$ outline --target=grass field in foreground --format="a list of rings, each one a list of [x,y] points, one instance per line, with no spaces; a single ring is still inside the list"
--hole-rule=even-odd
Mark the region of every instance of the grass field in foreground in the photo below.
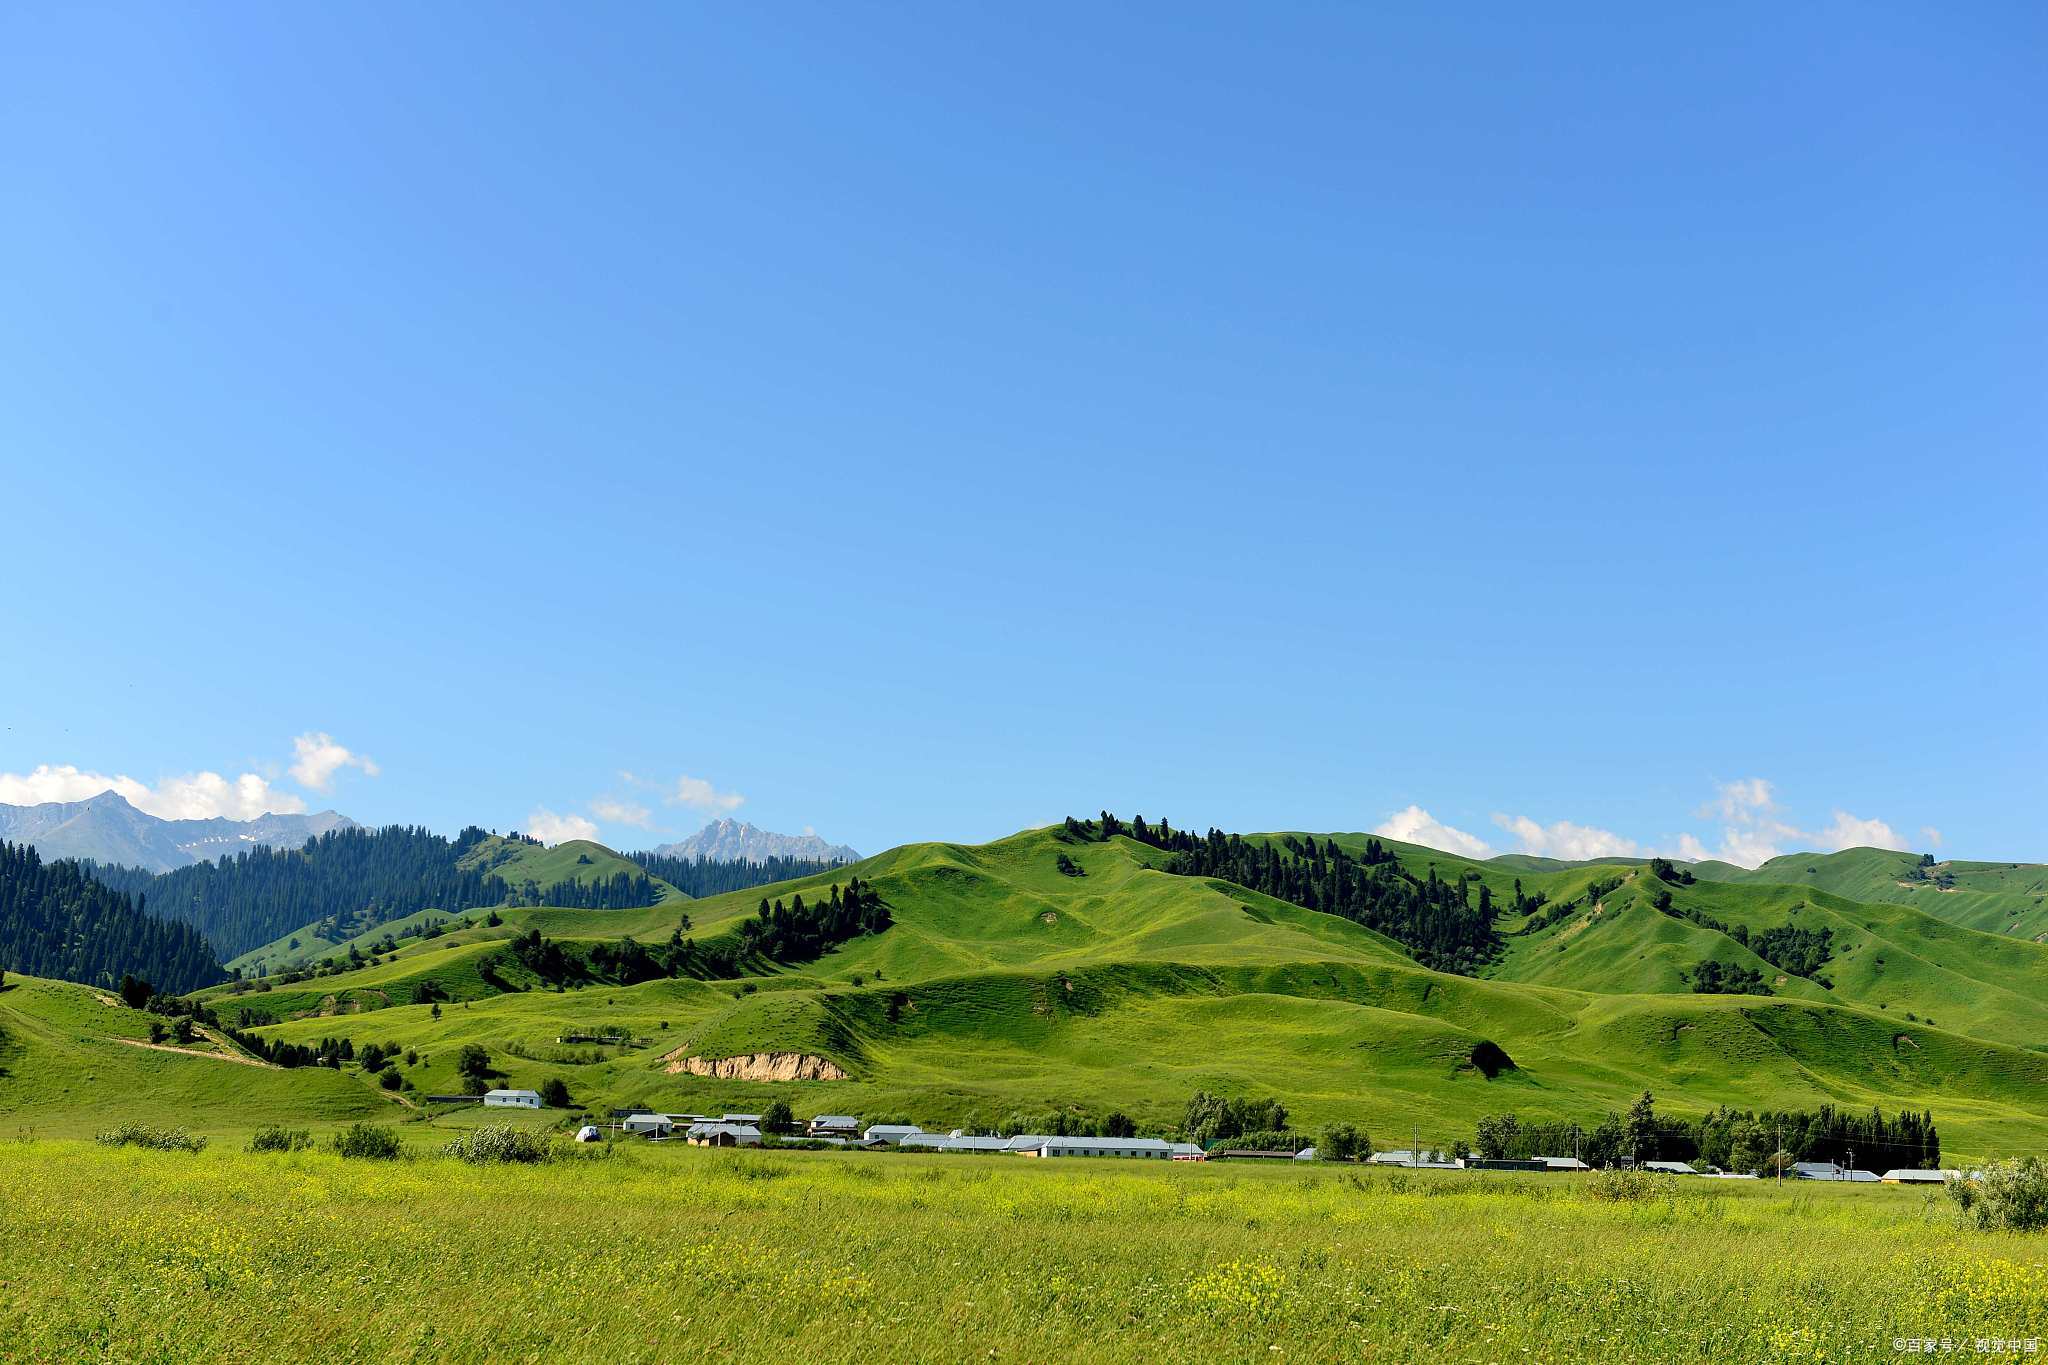
[[[2048,1336],[2048,1239],[1959,1231],[1939,1196],[1895,1188],[1669,1183],[1649,1203],[1600,1203],[1581,1179],[1314,1167],[1263,1168],[868,1154],[713,1152],[676,1146],[619,1149],[607,1160],[475,1169],[445,1158],[348,1164],[322,1152],[253,1157],[220,1144],[195,1156],[41,1140],[0,1151],[0,1206],[8,1210],[7,1256],[0,1266],[0,1339],[10,1360],[485,1360],[915,1359],[1082,1360],[1836,1360],[1894,1356],[1894,1338],[2019,1339]]]

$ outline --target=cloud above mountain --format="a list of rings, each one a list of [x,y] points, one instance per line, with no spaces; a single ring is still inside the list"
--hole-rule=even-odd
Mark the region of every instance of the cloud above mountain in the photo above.
[[[109,774],[69,764],[43,764],[26,773],[0,773],[0,804],[29,806],[53,802],[78,802],[112,790],[145,814],[166,820],[226,818],[245,822],[265,814],[301,814],[309,809],[302,795],[280,786],[262,772],[246,771],[231,775],[209,769],[159,778],[152,784],[122,773]],[[336,774],[348,767],[374,777],[381,771],[375,762],[341,744],[325,731],[306,731],[293,740],[294,759],[287,772],[298,786],[324,795],[332,790]]]
[[[1437,820],[1430,812],[1418,805],[1413,804],[1390,816],[1371,832],[1380,836],[1417,844],[1477,859],[1489,857],[1492,852],[1491,846],[1478,837]]]
[[[44,764],[26,774],[0,773],[0,804],[19,805],[82,801],[113,790],[142,812],[163,819],[195,819],[222,818],[248,820],[267,813],[286,814],[302,813],[308,809],[303,798],[276,788],[258,773],[243,773],[231,778],[212,770],[165,778],[151,786],[124,774],[107,775],[73,766]]]
[[[368,756],[356,753],[336,741],[327,732],[307,732],[296,737],[294,741],[295,759],[288,771],[294,780],[308,789],[324,793],[331,790],[335,774],[344,767],[353,767],[372,777],[378,776],[381,770]]]
[[[596,840],[600,831],[593,821],[573,813],[561,814],[537,805],[529,815],[525,832],[549,845],[553,845],[572,840]]]
[[[1511,816],[1497,813],[1492,817],[1495,824],[1516,837],[1520,853],[1573,861],[1610,857],[1636,856],[1641,850],[1635,841],[1612,831],[1562,820],[1546,825],[1525,816]]]
[[[1775,785],[1766,778],[1750,777],[1715,784],[1713,796],[1693,811],[1694,818],[1718,822],[1718,844],[1689,831],[1652,842],[1566,819],[1544,822],[1523,814],[1494,813],[1492,822],[1512,839],[1514,852],[1569,861],[1582,861],[1606,857],[1643,858],[1658,854],[1694,861],[1714,859],[1749,868],[1799,848],[1831,853],[1856,846],[1908,850],[1908,842],[1890,822],[1833,807],[1830,821],[1816,830],[1800,826],[1781,807]],[[1495,848],[1479,836],[1440,821],[1420,805],[1413,804],[1385,819],[1372,833],[1473,858],[1492,857]],[[1942,834],[1930,825],[1919,829],[1926,845],[1939,846]]]
[[[685,775],[677,778],[672,788],[664,798],[667,803],[711,814],[728,813],[743,805],[746,798],[738,793],[720,791],[708,780]]]

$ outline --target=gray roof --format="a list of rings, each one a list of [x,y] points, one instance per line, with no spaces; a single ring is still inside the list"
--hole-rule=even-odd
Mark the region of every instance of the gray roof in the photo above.
[[[1017,1134],[1007,1139],[1005,1145],[1009,1150],[1016,1151],[1036,1149],[1042,1146],[1049,1139],[1048,1135],[1032,1134]]]
[[[1648,1161],[1643,1163],[1644,1170],[1673,1174],[1694,1175],[1698,1173],[1689,1165],[1684,1163],[1667,1161]]]
[[[1075,1137],[1047,1137],[1041,1145],[1044,1151],[1136,1151],[1166,1153],[1170,1150],[1167,1143],[1159,1139],[1137,1138]]]
[[[539,1098],[537,1091],[521,1089],[494,1089],[487,1092],[485,1098],[502,1097]]]
[[[1534,1159],[1542,1162],[1553,1169],[1570,1170],[1583,1170],[1590,1169],[1587,1163],[1575,1157],[1538,1157]]]
[[[1957,1171],[1913,1168],[1895,1168],[1882,1173],[1881,1181],[1905,1183],[1943,1183],[1959,1174]]]
[[[730,1124],[756,1124],[760,1121],[761,1115],[753,1114],[725,1113],[719,1121]]]
[[[700,1122],[690,1126],[687,1136],[696,1137],[714,1136],[728,1133],[736,1137],[750,1137],[758,1139],[761,1135],[759,1129],[751,1125],[722,1122]]]
[[[809,1125],[815,1127],[821,1126],[838,1127],[858,1127],[858,1120],[855,1116],[837,1115],[817,1115],[808,1120]]]
[[[871,1139],[898,1139],[908,1135],[921,1134],[923,1130],[915,1124],[904,1125],[878,1124],[869,1127],[862,1136]]]

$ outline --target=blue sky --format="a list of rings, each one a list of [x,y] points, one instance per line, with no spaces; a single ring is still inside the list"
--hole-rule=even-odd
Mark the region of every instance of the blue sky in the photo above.
[[[364,820],[582,831],[635,847],[725,813],[875,848],[918,838],[973,840],[1101,807],[1229,828],[1373,829],[1497,851],[1764,851],[1885,839],[1965,857],[2048,857],[2044,554],[2048,15],[2029,5],[1726,7],[1696,18],[1614,8],[1100,7],[594,6],[225,6],[15,6],[0,20],[0,520],[14,587],[0,611],[0,800],[48,799],[125,777],[147,805],[176,814],[331,804]]]

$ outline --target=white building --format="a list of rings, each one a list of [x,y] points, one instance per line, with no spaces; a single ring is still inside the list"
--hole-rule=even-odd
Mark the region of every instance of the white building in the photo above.
[[[655,1138],[667,1138],[673,1135],[674,1123],[668,1115],[659,1113],[642,1112],[629,1115],[621,1120],[620,1131],[628,1135]]]
[[[1909,1184],[1943,1184],[1952,1179],[1959,1179],[1961,1174],[1959,1170],[1950,1170],[1907,1168],[1896,1168],[1884,1172],[1879,1179],[1884,1183]]]
[[[856,1136],[860,1130],[857,1117],[841,1115],[817,1115],[808,1121],[807,1132],[810,1137],[839,1137],[844,1138]]]
[[[864,1142],[898,1145],[904,1138],[922,1134],[923,1130],[916,1125],[877,1124],[869,1127],[862,1135]]]
[[[1588,1164],[1576,1157],[1538,1157],[1533,1159],[1543,1162],[1551,1171],[1586,1171],[1591,1169]]]
[[[487,1092],[483,1098],[483,1104],[487,1107],[514,1107],[532,1109],[542,1108],[539,1094],[535,1091],[525,1090],[496,1089]]]
[[[1642,1164],[1642,1170],[1659,1173],[1691,1176],[1699,1174],[1689,1164],[1669,1161],[1647,1161]]]
[[[1103,1157],[1149,1159],[1167,1159],[1171,1153],[1170,1145],[1162,1140],[1142,1138],[1075,1137],[1047,1137],[1037,1150],[1025,1148],[1023,1154],[1044,1157]]]
[[[1403,1149],[1396,1149],[1383,1152],[1376,1152],[1370,1159],[1370,1164],[1415,1168],[1438,1169],[1460,1169],[1458,1163],[1447,1158],[1443,1152],[1425,1149],[1419,1152]]]

